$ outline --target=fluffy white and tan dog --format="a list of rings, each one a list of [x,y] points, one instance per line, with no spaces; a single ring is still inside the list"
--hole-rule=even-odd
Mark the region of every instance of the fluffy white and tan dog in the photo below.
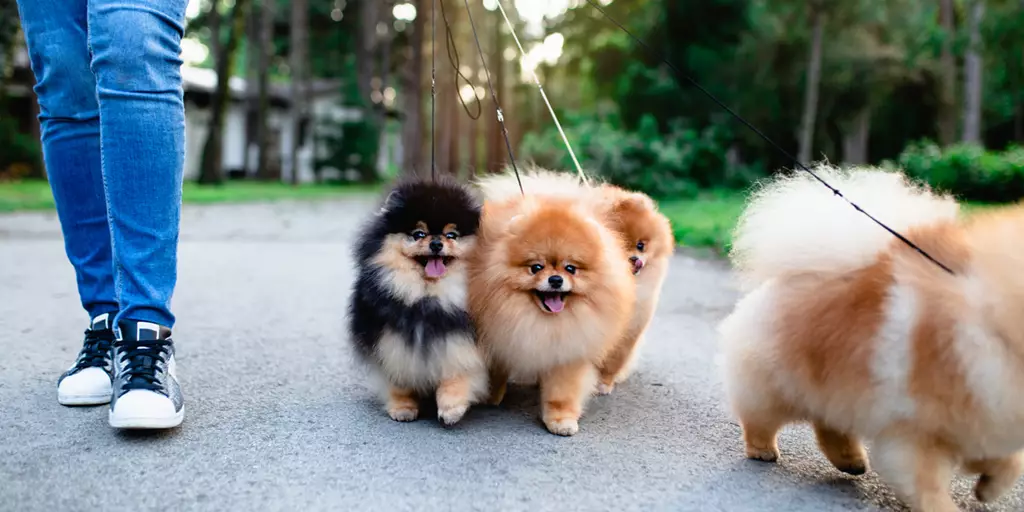
[[[780,456],[775,437],[782,426],[796,421],[812,424],[822,452],[837,468],[851,474],[863,474],[869,465],[862,441],[872,442],[873,467],[914,509],[938,512],[958,510],[950,495],[950,482],[958,467],[980,476],[974,491],[980,501],[993,502],[1013,486],[1022,471],[1024,440],[1024,270],[1024,209],[1017,206],[960,219],[957,202],[911,183],[903,175],[870,169],[846,171],[821,166],[817,172],[876,217],[896,229],[954,272],[949,274],[866,218],[804,173],[776,178],[754,194],[735,231],[732,260],[748,292],[721,325],[727,395],[741,424],[748,457],[772,462]]]

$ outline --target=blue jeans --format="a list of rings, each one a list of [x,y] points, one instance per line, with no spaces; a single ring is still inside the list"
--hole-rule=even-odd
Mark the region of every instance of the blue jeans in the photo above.
[[[117,322],[128,320],[152,322],[171,328],[175,320],[169,306],[177,277],[177,260],[184,151],[184,111],[179,52],[188,0],[17,0],[36,84],[34,89],[39,101],[43,154],[64,237],[66,253],[75,270],[82,305],[90,316],[118,312]]]

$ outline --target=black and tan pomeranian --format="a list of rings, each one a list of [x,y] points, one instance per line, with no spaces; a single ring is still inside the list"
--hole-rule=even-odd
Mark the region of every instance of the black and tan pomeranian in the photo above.
[[[474,248],[482,205],[469,189],[448,178],[438,178],[436,182],[419,180],[406,181],[395,186],[358,238],[355,254],[358,271],[348,310],[350,338],[356,349],[383,380],[381,388],[389,416],[396,421],[413,421],[419,416],[419,399],[435,394],[439,421],[446,426],[457,424],[471,405],[487,397],[487,370],[477,345],[473,322],[467,310],[467,257]]]

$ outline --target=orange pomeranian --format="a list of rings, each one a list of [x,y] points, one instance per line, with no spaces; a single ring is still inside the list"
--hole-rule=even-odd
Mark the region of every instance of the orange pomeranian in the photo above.
[[[914,509],[941,512],[958,510],[950,495],[950,482],[957,468],[979,476],[974,495],[983,503],[997,500],[1014,485],[1024,468],[1024,313],[1024,208],[1017,206],[960,219],[957,202],[913,184],[900,174],[869,169],[844,171],[823,167],[816,171],[850,198],[952,270],[950,274],[886,232],[804,174],[775,179],[754,195],[736,229],[732,259],[748,292],[720,326],[724,355],[726,392],[742,426],[747,456],[773,462],[779,455],[776,438],[781,427],[792,422],[812,423],[821,451],[839,470],[856,475],[868,470],[867,454],[862,442],[872,442],[873,467]]]
[[[598,393],[609,394],[616,384],[625,380],[631,372],[642,338],[653,318],[674,249],[674,238],[669,220],[659,212],[653,200],[645,194],[627,191],[611,185],[603,184],[595,190],[605,208],[604,215],[605,222],[622,237],[632,271],[635,276],[636,304],[628,330],[600,364],[599,372]]]
[[[633,311],[635,296],[633,281],[622,242],[582,199],[587,194],[528,193],[525,197],[495,193],[494,181],[481,187],[491,193],[483,208],[477,250],[469,262],[469,308],[477,326],[479,342],[491,369],[492,403],[500,403],[508,378],[540,381],[542,419],[549,432],[566,436],[577,434],[579,419],[596,383],[596,366],[625,333]]]

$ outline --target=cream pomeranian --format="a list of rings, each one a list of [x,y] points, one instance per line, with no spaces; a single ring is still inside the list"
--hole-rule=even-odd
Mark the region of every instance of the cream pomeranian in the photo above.
[[[1024,383],[1024,210],[1019,205],[960,219],[957,202],[914,184],[900,174],[870,169],[843,171],[823,166],[816,171],[850,198],[952,270],[952,275],[898,240],[805,174],[776,178],[754,194],[735,231],[732,259],[748,293],[720,326],[727,395],[742,426],[747,457],[774,462],[779,455],[776,439],[780,427],[792,422],[810,422],[823,453],[840,471],[862,475],[869,465],[862,441],[872,443],[873,468],[915,509],[939,512],[958,510],[950,495],[950,482],[957,468],[979,476],[974,495],[983,503],[996,500],[1015,484],[1024,467],[1024,400],[1020,399]]]
[[[627,331],[635,303],[633,279],[620,236],[606,225],[587,202],[591,195],[570,180],[545,190],[529,190],[521,197],[515,177],[506,175],[482,179],[481,186],[485,196],[476,250],[469,262],[469,307],[477,327],[479,342],[491,370],[491,403],[500,403],[508,378],[540,381],[542,420],[551,433],[567,436],[577,434],[583,409],[596,384],[596,367]]]
[[[606,223],[622,237],[632,272],[635,276],[636,302],[631,322],[624,336],[607,355],[600,365],[599,371],[598,394],[609,394],[616,384],[625,380],[631,372],[642,339],[653,318],[675,246],[674,238],[669,219],[659,212],[655,202],[645,194],[627,191],[615,186],[604,184],[595,189],[600,198],[598,205],[602,207]]]

